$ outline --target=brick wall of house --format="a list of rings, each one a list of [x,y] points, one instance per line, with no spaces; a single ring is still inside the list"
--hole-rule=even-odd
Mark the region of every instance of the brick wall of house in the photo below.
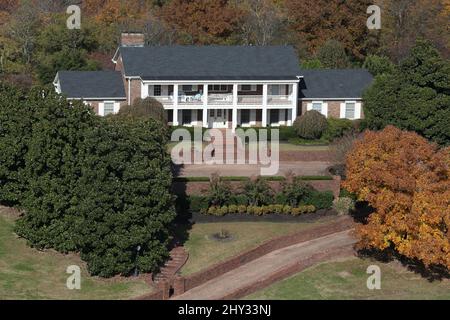
[[[105,101],[101,100],[90,100],[88,101],[87,101],[94,111],[97,116],[99,113],[99,104]],[[126,105],[128,103],[125,101],[120,101],[120,107],[122,107]]]
[[[333,101],[326,101],[327,104],[328,102],[328,117],[340,118],[340,104],[345,101],[343,100],[337,100]],[[303,114],[307,111],[307,105],[308,103],[312,103],[312,100],[301,100],[301,104],[299,103],[301,110],[299,110],[298,114],[299,116]],[[363,108],[361,108],[361,118],[364,118]]]

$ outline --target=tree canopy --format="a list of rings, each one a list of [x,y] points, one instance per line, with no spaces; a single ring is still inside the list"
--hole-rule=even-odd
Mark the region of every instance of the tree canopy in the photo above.
[[[356,194],[360,200],[367,201],[375,210],[368,219],[368,224],[358,225],[359,248],[393,249],[402,255],[419,261],[428,266],[450,267],[450,148],[440,149],[415,133],[400,130],[390,125],[379,132],[366,132],[363,138],[357,142],[347,158],[347,178],[342,185],[348,190]]]
[[[377,77],[372,87],[367,90],[363,97],[365,101],[364,108],[366,119],[370,128],[379,129],[391,124],[403,129],[415,131],[427,138],[444,145],[450,144],[450,86],[450,61],[442,58],[437,50],[428,41],[418,41],[416,45],[412,50],[410,55],[400,63],[399,67],[392,72],[383,74]]]

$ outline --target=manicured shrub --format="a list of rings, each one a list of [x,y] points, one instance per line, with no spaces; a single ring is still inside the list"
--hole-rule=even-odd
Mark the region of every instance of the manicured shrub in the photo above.
[[[262,207],[262,212],[264,215],[269,214],[271,213],[270,206],[262,206],[261,209]]]
[[[292,126],[282,126],[278,128],[279,130],[279,140],[282,141],[289,141],[289,140],[297,137],[297,133],[295,128]]]
[[[209,207],[207,211],[208,215],[217,215],[218,208],[214,206],[210,206],[212,207]]]
[[[354,132],[354,126],[352,120],[347,119],[343,119],[333,118],[331,117],[327,119],[328,125],[326,130],[323,135],[323,136],[326,140],[331,141],[337,138],[339,138],[350,132]]]
[[[229,213],[228,206],[223,206],[219,208],[218,209],[218,215],[223,216]]]
[[[167,120],[165,111],[163,105],[158,101],[153,98],[149,97],[144,99],[136,99],[130,107],[130,105],[122,106],[118,114],[113,117],[127,118],[136,119],[153,119],[159,121],[163,125],[167,125]]]
[[[334,197],[333,192],[329,191],[322,192],[314,190],[310,194],[306,196],[302,203],[308,205],[312,205],[316,207],[314,208],[321,209],[329,209],[331,208],[333,203]]]
[[[296,216],[300,215],[301,213],[302,215],[302,211],[301,208],[292,208],[291,211],[291,215]]]
[[[287,174],[285,181],[282,182],[282,192],[286,200],[286,201],[280,204],[288,204],[294,207],[296,206],[306,197],[313,191],[312,187],[304,182],[293,174]]]
[[[264,214],[263,208],[261,207],[257,207],[259,206],[253,208],[253,214],[257,216],[260,216]]]
[[[247,206],[245,205],[239,205],[238,208],[238,213],[241,214],[247,213]]]
[[[249,205],[254,206],[265,205],[270,204],[273,198],[273,194],[271,189],[268,183],[265,179],[260,176],[251,179],[244,184],[244,189],[246,197],[247,195]]]
[[[229,214],[233,214],[238,213],[238,206],[233,204],[232,204],[228,206],[228,212]]]
[[[200,196],[192,195],[190,196],[189,197],[189,208],[191,212],[199,212],[203,211],[209,207],[209,200],[207,197],[203,196]]]
[[[307,139],[319,139],[323,134],[327,128],[328,125],[326,117],[317,111],[311,109],[301,116],[296,119],[294,123],[294,127],[299,137]]]
[[[209,205],[216,206],[220,206],[228,204],[230,200],[231,196],[231,191],[229,183],[223,181],[218,174],[211,174],[210,181],[207,195],[208,199]]]
[[[349,214],[349,212],[355,208],[355,203],[353,199],[346,197],[342,197],[335,199],[333,202],[333,208],[337,211],[339,215],[344,215]]]
[[[275,194],[275,203],[280,204],[286,204],[288,203],[286,195],[282,192]]]
[[[274,207],[274,213],[278,214],[282,214],[283,212],[283,210],[284,206],[280,204],[275,204]]]
[[[230,202],[235,204],[239,206],[240,205],[244,205],[245,207],[248,203],[248,199],[246,195],[240,194],[238,195],[231,196]]]
[[[288,205],[284,205],[282,211],[283,214],[287,215],[291,214],[292,208],[292,207]]]

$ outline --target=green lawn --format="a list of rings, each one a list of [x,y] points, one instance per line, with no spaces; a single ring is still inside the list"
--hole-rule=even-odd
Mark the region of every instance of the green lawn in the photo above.
[[[450,280],[446,280],[430,282],[414,272],[410,272],[398,262],[383,263],[369,259],[350,258],[345,260],[325,263],[308,269],[292,277],[279,282],[265,289],[250,295],[245,299],[281,299],[285,300],[318,299],[419,299],[450,299]],[[369,276],[366,272],[368,265],[378,265],[381,270],[381,290],[367,290],[366,281]]]
[[[184,275],[193,273],[201,270],[218,262],[222,261],[243,251],[253,248],[269,239],[309,228],[332,221],[334,217],[325,217],[314,223],[295,223],[289,222],[285,223],[263,222],[239,222],[217,223],[207,223],[195,224],[189,232],[189,238],[185,244],[185,248],[189,251],[189,258],[186,264],[181,271]],[[211,235],[220,232],[222,229],[228,231],[232,236],[234,240],[227,242],[220,242],[212,239]]]
[[[84,264],[76,254],[65,255],[52,251],[38,251],[27,246],[25,240],[19,238],[13,233],[14,219],[1,213],[4,209],[0,208],[0,300],[11,299],[126,299],[136,297],[151,292],[151,288],[146,284],[142,278],[128,279],[121,278],[105,279],[89,276]],[[81,280],[81,290],[69,290],[66,286],[66,280],[69,275],[65,271],[69,265],[79,265],[82,273]]]

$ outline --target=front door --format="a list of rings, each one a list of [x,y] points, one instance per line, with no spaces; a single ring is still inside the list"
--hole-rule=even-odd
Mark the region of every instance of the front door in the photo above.
[[[227,110],[225,109],[212,109],[210,110],[209,111],[209,127],[214,128],[227,128]]]

